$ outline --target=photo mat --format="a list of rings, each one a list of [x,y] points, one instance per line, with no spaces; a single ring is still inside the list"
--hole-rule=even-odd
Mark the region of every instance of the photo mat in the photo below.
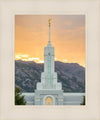
[[[1,36],[2,34],[1,41],[1,70],[2,68],[1,75],[1,96],[0,100],[1,114],[0,116],[1,120],[8,119],[16,120],[23,119],[27,119],[34,120],[32,119],[41,120],[53,119],[57,120],[60,119],[67,120],[65,119],[76,120],[74,119],[81,120],[79,119],[87,120],[91,119],[90,120],[94,119],[96,120],[100,119],[99,113],[100,113],[99,105],[100,103],[100,98],[99,89],[100,91],[99,80],[100,77],[99,72],[99,67],[98,67],[100,60],[99,51],[99,23],[100,19],[99,14],[99,5],[100,1],[96,0],[90,1],[82,1],[84,0],[78,1],[73,1],[73,0],[66,2],[68,1],[63,1],[59,2],[55,1],[51,2],[51,1],[38,1],[27,0],[23,2],[24,1],[18,1],[2,0],[1,2],[0,0],[1,6],[1,24]],[[14,97],[15,71],[15,58],[14,53],[15,45],[14,40],[15,42],[15,15],[31,15],[47,15],[53,14],[51,15],[56,15],[81,14],[85,14],[86,18],[85,24],[86,26],[86,45],[85,43],[86,51],[86,83],[86,105],[84,106],[79,106],[75,105],[69,106],[34,106],[15,106],[14,101]],[[94,48],[95,45],[95,50]],[[95,73],[94,71],[95,68]]]

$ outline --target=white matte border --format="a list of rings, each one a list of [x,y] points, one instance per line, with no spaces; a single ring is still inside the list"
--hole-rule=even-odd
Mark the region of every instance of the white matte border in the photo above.
[[[99,110],[100,102],[100,80],[99,82],[100,77],[99,72],[100,74],[100,67],[99,69],[100,61],[99,49],[100,43],[99,41],[100,37],[99,35],[100,31],[100,23],[99,25],[100,17],[100,6],[100,2],[96,0],[75,0],[51,1],[41,0],[43,1],[33,0],[35,1],[29,0],[22,1],[16,0],[2,0],[1,5],[1,71],[1,81],[0,79],[1,84],[0,89],[1,95],[0,99],[1,97],[0,103],[1,111],[0,119],[3,120],[19,120],[23,119],[34,120],[48,120],[52,119],[57,120],[99,120],[100,118],[100,108]],[[81,14],[85,14],[86,16],[86,89],[87,105],[85,106],[14,106],[14,91],[13,93],[14,85],[14,36],[15,32],[14,27],[14,23],[15,18],[13,17],[17,14],[22,14],[39,15],[46,14],[44,15],[51,14],[60,15]]]

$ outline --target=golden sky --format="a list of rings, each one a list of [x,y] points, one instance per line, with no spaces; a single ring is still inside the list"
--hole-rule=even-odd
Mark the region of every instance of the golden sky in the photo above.
[[[51,43],[55,48],[55,60],[58,60],[64,62],[73,63],[77,63],[83,66],[85,66],[85,16],[83,15],[16,15],[15,18],[15,59],[17,60],[19,59],[27,61],[33,61],[41,63],[44,61],[44,47],[48,45],[47,44],[49,39],[49,32],[48,19],[51,18],[51,34],[50,39],[51,37]]]

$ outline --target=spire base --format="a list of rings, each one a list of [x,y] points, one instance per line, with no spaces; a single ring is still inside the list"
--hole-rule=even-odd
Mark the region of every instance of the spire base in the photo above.
[[[51,47],[51,43],[52,42],[48,41],[48,45],[46,46]]]

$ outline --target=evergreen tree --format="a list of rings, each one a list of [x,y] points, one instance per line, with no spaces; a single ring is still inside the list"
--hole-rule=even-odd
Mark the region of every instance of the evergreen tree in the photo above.
[[[20,89],[21,88],[17,87],[15,89],[15,105],[26,105],[26,101],[24,100],[24,96],[20,95],[22,94]]]

